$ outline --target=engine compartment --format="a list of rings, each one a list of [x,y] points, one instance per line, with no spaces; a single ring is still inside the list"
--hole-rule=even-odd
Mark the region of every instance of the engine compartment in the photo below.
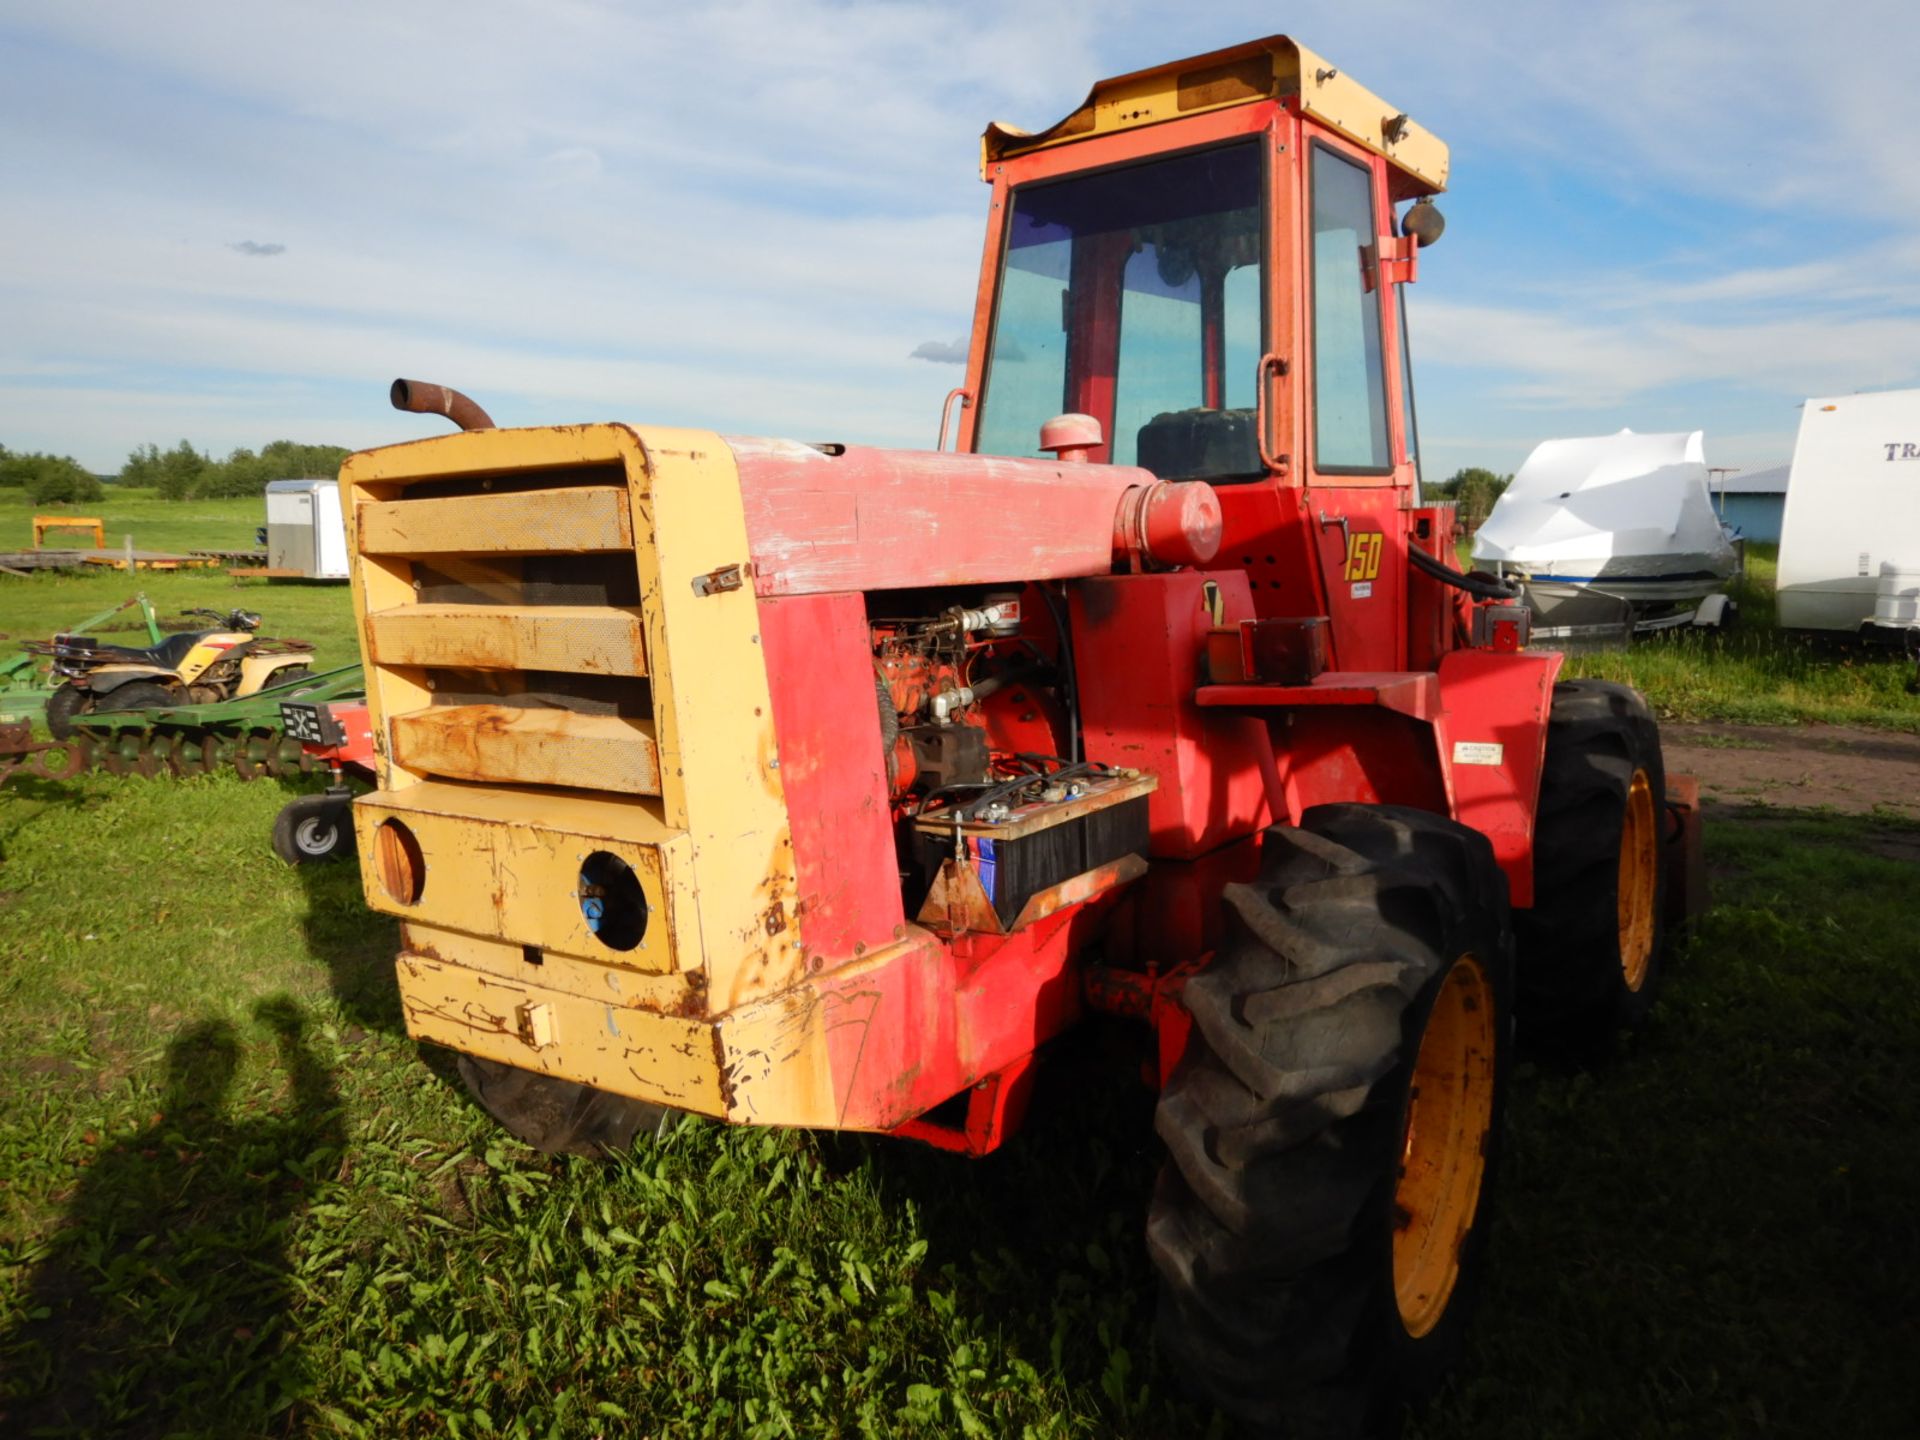
[[[1037,583],[1021,588],[876,592],[868,600],[876,697],[905,912],[936,928],[1015,929],[1028,902],[1054,886],[1147,849],[1149,776],[1087,760],[1081,752],[1064,597]]]

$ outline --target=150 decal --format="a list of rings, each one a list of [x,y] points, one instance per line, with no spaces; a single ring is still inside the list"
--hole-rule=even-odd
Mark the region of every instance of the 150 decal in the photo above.
[[[1350,581],[1371,581],[1377,577],[1380,569],[1384,545],[1384,532],[1354,532],[1349,539],[1344,578]]]

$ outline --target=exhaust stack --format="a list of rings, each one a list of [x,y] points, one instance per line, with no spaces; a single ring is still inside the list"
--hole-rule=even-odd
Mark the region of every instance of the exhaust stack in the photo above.
[[[394,381],[390,389],[390,399],[394,408],[413,413],[446,415],[463,431],[495,428],[494,423],[486,412],[474,401],[459,391],[443,386],[401,378]]]

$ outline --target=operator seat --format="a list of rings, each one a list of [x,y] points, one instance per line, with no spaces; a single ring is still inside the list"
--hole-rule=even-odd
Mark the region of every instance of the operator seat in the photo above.
[[[1254,409],[1196,408],[1159,414],[1137,431],[1135,463],[1165,480],[1211,479],[1260,474],[1264,468],[1259,454]]]

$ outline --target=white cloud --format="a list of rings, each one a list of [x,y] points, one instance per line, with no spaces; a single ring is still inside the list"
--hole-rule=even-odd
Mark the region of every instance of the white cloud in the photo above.
[[[255,444],[282,432],[366,443],[419,430],[380,408],[386,380],[401,371],[469,389],[503,419],[624,418],[926,445],[952,375],[931,364],[971,319],[985,201],[973,137],[989,116],[1043,126],[1076,105],[1092,79],[1268,32],[1271,7],[1246,2],[1160,13],[1139,3],[945,6],[930,0],[742,0],[674,7],[480,0],[461,6],[66,3],[14,0],[0,24],[0,438],[72,451],[106,469],[136,441],[190,432],[204,444]],[[1704,423],[1753,435],[1801,394],[1912,380],[1920,247],[1905,238],[1920,186],[1900,125],[1920,11],[1869,0],[1820,25],[1781,0],[1725,8],[1668,3],[1426,5],[1380,28],[1377,11],[1305,0],[1288,13],[1302,38],[1455,142],[1461,220],[1530,176],[1548,198],[1567,185],[1614,197],[1569,235],[1522,213],[1498,236],[1461,224],[1427,270],[1413,310],[1428,431],[1522,450],[1542,425],[1575,425],[1695,396]],[[1645,255],[1590,254],[1628,232]]]

